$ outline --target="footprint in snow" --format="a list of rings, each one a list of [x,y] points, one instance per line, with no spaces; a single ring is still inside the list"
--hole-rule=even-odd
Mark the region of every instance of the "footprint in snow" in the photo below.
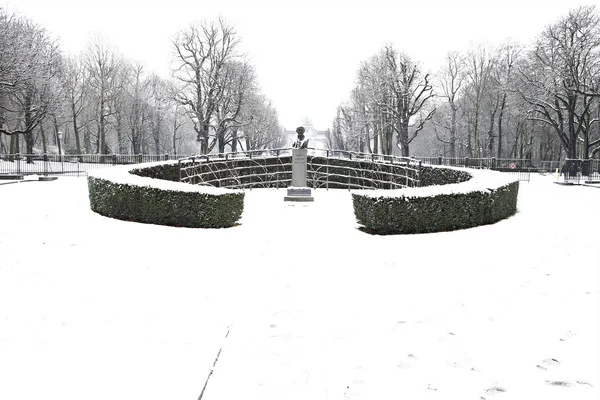
[[[552,358],[550,358],[543,360],[542,363],[543,364],[547,366],[552,366],[560,364],[560,361],[556,359]]]
[[[567,381],[552,381],[548,380],[545,382],[549,385],[554,386],[568,387],[573,386],[572,383],[571,383]]]
[[[494,387],[486,389],[485,392],[486,394],[490,395],[494,395],[494,394],[506,392],[506,389],[502,388],[504,387],[495,386]]]
[[[575,332],[569,331],[569,332],[565,334],[561,339],[560,337],[560,341],[563,342],[577,335],[576,334]]]

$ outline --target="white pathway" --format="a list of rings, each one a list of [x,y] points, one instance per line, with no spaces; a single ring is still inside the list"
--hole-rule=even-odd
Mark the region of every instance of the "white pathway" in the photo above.
[[[218,351],[223,349],[203,399],[396,399],[401,398],[598,399],[600,395],[600,192],[597,188],[567,187],[552,184],[552,178],[534,176],[533,182],[521,184],[518,215],[493,225],[449,233],[381,237],[368,235],[357,230],[348,191],[316,191],[314,204],[283,204],[283,190],[250,190],[240,227],[212,230],[174,228],[123,222],[102,217],[89,211],[85,178],[62,178],[57,181],[0,185],[0,399],[197,399]]]

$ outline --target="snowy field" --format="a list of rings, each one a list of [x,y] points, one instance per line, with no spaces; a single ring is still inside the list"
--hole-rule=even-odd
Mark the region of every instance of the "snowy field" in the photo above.
[[[530,183],[521,183],[518,214],[497,224],[455,232],[399,236],[371,236],[356,229],[349,192],[316,190],[314,204],[284,205],[282,190],[255,190],[248,192],[240,226],[221,230],[186,229],[132,223],[105,218],[89,211],[86,178],[62,177],[53,182],[27,182],[0,186],[0,399],[122,400],[197,400],[218,352],[222,350],[203,397],[207,400],[256,399],[260,400],[307,399],[583,399],[598,400],[600,393],[600,189],[591,187],[570,187],[553,184],[553,176],[533,176]]]

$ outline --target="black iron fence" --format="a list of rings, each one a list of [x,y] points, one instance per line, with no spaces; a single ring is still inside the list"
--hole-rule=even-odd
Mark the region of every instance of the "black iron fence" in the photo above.
[[[95,154],[66,155],[22,154],[2,154],[0,157],[0,175],[70,175],[74,176],[87,175],[87,172],[94,169],[124,164],[133,164],[147,162],[164,161],[178,158],[171,155],[119,155],[113,154],[109,155]]]
[[[163,155],[142,155],[112,154],[108,155],[96,154],[62,155],[50,154],[0,154],[0,175],[86,175],[89,170],[124,164],[132,164],[180,159],[180,157],[167,154]],[[568,159],[564,161],[541,161],[536,165],[527,159],[499,158],[460,158],[438,157],[415,157],[414,159],[430,164],[495,170],[518,175],[519,180],[529,181],[531,172],[538,172],[543,174],[558,173],[561,178],[571,183],[595,182],[600,181],[600,160],[596,159],[583,160],[579,159]],[[406,162],[407,158],[385,155],[336,150],[312,150],[312,157],[320,156],[329,159],[339,158],[343,159],[369,161],[376,164],[394,164],[401,165]],[[219,158],[230,159],[252,159],[268,157],[278,157],[291,154],[291,149],[276,149],[274,150],[261,150],[232,153],[197,156],[198,160],[211,160]],[[315,181],[321,181],[320,170],[316,170]]]
[[[600,183],[600,160],[596,159],[566,159],[562,164],[559,171],[559,175],[565,182],[576,183],[583,183],[587,182],[594,183]]]
[[[344,151],[309,148],[307,158],[307,185],[313,188],[387,188],[396,188],[419,186],[419,173],[421,162],[411,158]],[[289,186],[292,179],[292,148],[249,151],[232,153],[201,155],[179,160],[180,182],[231,188],[252,188],[260,187],[281,188]]]
[[[517,175],[520,181],[530,181],[530,172],[537,172],[539,167],[532,165],[531,160],[526,159],[506,158],[453,158],[441,157],[415,157],[428,164],[460,167],[482,169],[488,169]]]

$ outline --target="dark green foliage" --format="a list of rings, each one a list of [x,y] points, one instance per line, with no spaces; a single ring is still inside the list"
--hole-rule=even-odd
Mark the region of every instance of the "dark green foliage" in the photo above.
[[[114,183],[110,181],[90,176],[88,181],[90,204],[92,210],[102,215],[123,220],[172,226],[202,228],[221,228],[233,226],[241,216],[244,203],[244,193],[225,193],[217,195],[197,192],[189,192],[165,190],[146,186],[137,186]]]
[[[179,182],[180,180],[179,167],[179,163],[168,163],[150,167],[131,170],[130,173],[139,176],[165,180]]]
[[[419,176],[420,178],[420,187],[428,186],[465,182],[471,179],[471,175],[466,171],[456,169],[433,167],[422,165]]]
[[[473,227],[493,223],[510,216],[516,213],[519,182],[514,182],[496,189],[483,192],[478,191],[456,194],[446,194],[429,197],[369,197],[359,194],[352,194],[355,215],[359,224],[363,225],[368,232],[379,234],[400,234],[448,231]],[[433,173],[444,169],[436,168]],[[430,180],[437,180],[431,176]]]

